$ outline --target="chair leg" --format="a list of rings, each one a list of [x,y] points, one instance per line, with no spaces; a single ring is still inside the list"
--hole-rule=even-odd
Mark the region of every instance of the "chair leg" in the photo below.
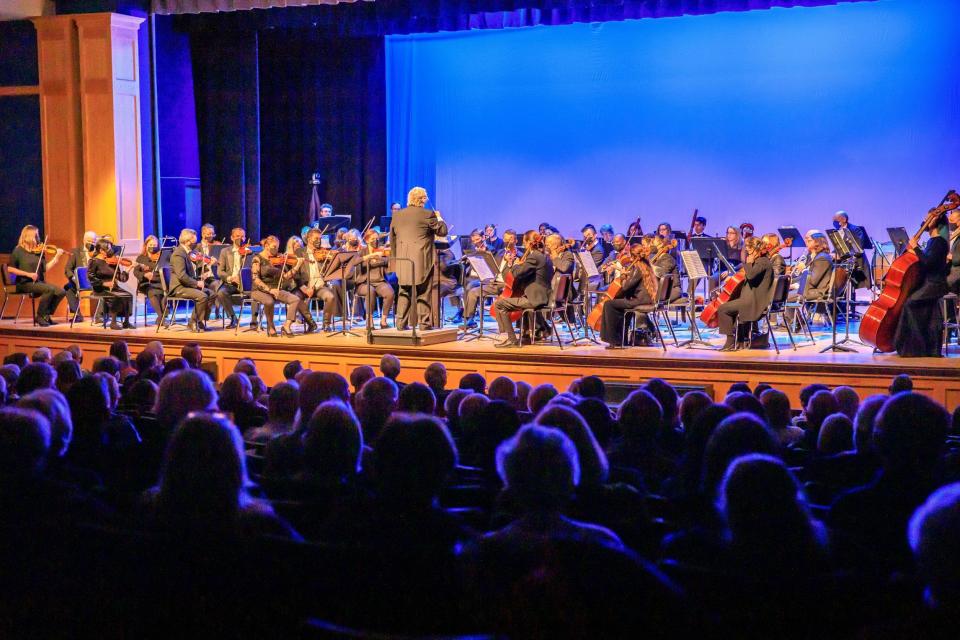
[[[7,307],[8,296],[5,290],[4,293],[4,297],[2,305],[0,305],[0,319],[3,319],[3,315],[5,311],[6,305]]]
[[[20,295],[20,299],[15,316],[14,320],[14,324],[17,324],[19,319],[20,312],[21,312],[24,300],[24,296]]]
[[[679,342],[676,335],[673,325],[670,321],[668,312],[666,310],[662,310],[663,317],[665,318],[668,329],[672,337],[673,342],[675,347],[679,347]]]
[[[658,319],[658,315],[656,311],[653,311],[654,316],[652,324],[653,324],[654,331],[663,351],[666,352],[667,348],[660,327]],[[669,318],[667,318],[667,323],[669,327]]]
[[[551,313],[549,318],[549,322],[552,333],[552,335],[556,338],[559,349],[562,351],[563,347],[562,342],[556,327],[555,317],[554,319],[555,314]]]
[[[32,295],[30,298],[31,304],[32,322],[33,326],[37,326],[36,307],[36,299]]]

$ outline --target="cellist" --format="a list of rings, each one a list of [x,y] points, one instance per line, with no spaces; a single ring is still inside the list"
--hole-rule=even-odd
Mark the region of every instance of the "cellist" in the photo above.
[[[769,297],[772,292],[773,278],[773,266],[771,260],[764,253],[762,240],[754,236],[750,236],[744,242],[746,257],[744,268],[745,282],[739,297],[719,305],[718,314],[719,330],[721,334],[726,335],[726,341],[721,351],[733,351],[736,344],[735,328],[737,317],[742,322],[754,321],[759,318],[769,303]]]
[[[650,250],[649,245],[639,244],[630,246],[630,262],[625,267],[620,277],[621,285],[619,297],[604,301],[600,330],[600,338],[607,343],[605,349],[616,349],[622,346],[623,323],[626,311],[642,305],[653,304],[657,291],[657,282],[653,268],[648,260]],[[638,327],[642,332],[647,330],[650,321],[643,315],[638,321]]]
[[[895,335],[894,342],[898,355],[908,357],[941,357],[943,321],[940,299],[948,293],[947,276],[950,264],[946,261],[949,250],[948,242],[939,233],[939,228],[944,219],[940,216],[929,223],[923,230],[931,236],[924,248],[920,248],[915,236],[908,245],[908,250],[915,252],[919,259],[920,274],[918,287],[905,301]]]

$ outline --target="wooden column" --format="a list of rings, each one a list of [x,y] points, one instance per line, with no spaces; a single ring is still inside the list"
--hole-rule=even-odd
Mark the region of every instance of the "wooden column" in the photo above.
[[[139,77],[137,32],[144,19],[111,13],[72,15],[77,27],[79,53],[80,103],[82,130],[84,204],[86,226],[101,234],[111,233],[118,244],[124,244],[128,251],[141,246],[143,225],[142,220],[143,209]]]
[[[67,248],[76,246],[84,229],[83,169],[79,89],[78,45],[75,26],[71,16],[50,16],[31,19],[38,33],[38,48],[44,212],[44,229],[53,244]],[[50,275],[51,281],[62,282],[62,269],[56,269]]]

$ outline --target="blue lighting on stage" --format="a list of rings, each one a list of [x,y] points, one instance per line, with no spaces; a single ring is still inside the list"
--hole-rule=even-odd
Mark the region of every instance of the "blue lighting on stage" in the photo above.
[[[722,235],[724,226],[752,219],[764,232],[782,224],[824,227],[836,209],[848,209],[852,220],[885,239],[885,226],[915,227],[948,188],[960,185],[960,138],[959,57],[951,35],[960,21],[960,4],[954,0],[882,0],[813,8],[779,9],[633,21],[429,35],[393,36],[387,39],[388,139],[388,198],[402,201],[409,186],[423,184],[459,234],[488,221],[522,230],[550,220],[566,234],[578,234],[582,222],[613,222],[620,230],[639,213],[647,231],[664,219],[685,231],[695,206],[709,218],[708,232]]]

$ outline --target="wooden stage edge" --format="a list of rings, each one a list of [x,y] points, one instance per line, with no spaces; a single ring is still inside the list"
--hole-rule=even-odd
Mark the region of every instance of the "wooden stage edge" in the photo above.
[[[290,338],[268,338],[263,334],[214,330],[198,336],[179,327],[157,333],[152,327],[113,332],[85,323],[72,329],[66,323],[44,329],[32,327],[28,321],[1,320],[0,325],[0,348],[4,354],[20,351],[28,353],[44,345],[56,350],[78,343],[85,351],[84,365],[89,366],[95,358],[107,354],[112,340],[125,339],[134,355],[149,341],[159,339],[165,345],[168,358],[177,356],[184,343],[201,342],[206,365],[216,363],[217,377],[222,380],[242,357],[253,357],[267,385],[281,381],[283,365],[298,358],[306,368],[338,372],[346,377],[356,365],[373,365],[375,370],[383,353],[396,353],[403,363],[401,381],[422,381],[424,367],[439,360],[448,368],[448,387],[455,387],[462,374],[478,371],[489,381],[501,374],[536,385],[548,381],[563,390],[574,378],[593,373],[610,382],[638,383],[658,376],[676,384],[707,386],[719,400],[732,382],[744,381],[752,386],[765,381],[785,391],[796,404],[800,388],[813,382],[854,387],[862,396],[885,392],[892,377],[901,372],[913,376],[915,388],[951,408],[960,404],[960,361],[954,348],[950,358],[901,358],[889,355],[874,355],[861,347],[857,353],[818,353],[823,344],[784,351],[779,357],[773,350],[724,353],[703,349],[671,348],[665,353],[656,347],[608,351],[598,346],[565,347],[561,352],[554,344],[504,350],[494,349],[492,340],[451,342],[419,347],[368,345],[364,337],[313,335]]]

